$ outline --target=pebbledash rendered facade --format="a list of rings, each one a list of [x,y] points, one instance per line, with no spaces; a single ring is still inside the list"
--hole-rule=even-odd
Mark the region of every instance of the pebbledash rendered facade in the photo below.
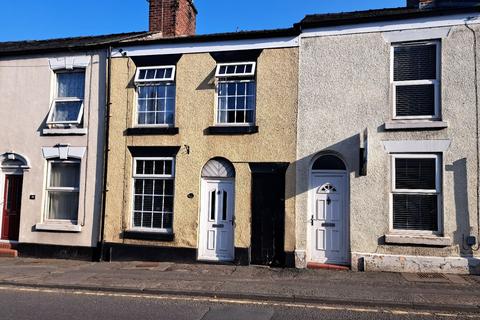
[[[82,143],[82,136],[21,137],[14,131],[7,137],[20,140],[6,147],[4,170],[19,172],[38,180],[39,189],[22,191],[19,254],[39,253],[21,249],[24,242],[95,248],[102,260],[208,261],[299,267],[345,266],[360,271],[480,273],[479,232],[479,146],[477,37],[480,30],[480,11],[473,1],[408,1],[408,7],[347,13],[308,16],[290,29],[230,33],[210,35],[194,35],[196,10],[191,0],[151,0],[150,5],[150,32],[106,43],[98,62],[99,80],[89,87],[108,88],[98,93],[98,107],[89,113],[88,142]],[[81,230],[36,230],[33,225],[44,228],[45,200],[33,209],[36,194],[79,192],[78,216],[87,217],[87,228],[79,222],[69,224],[81,226]],[[35,142],[60,158],[71,151],[78,156],[63,169],[72,171],[80,161],[80,179],[57,179],[59,183],[79,183],[80,187],[49,188],[50,159],[34,160],[35,150],[21,145]],[[10,53],[9,76],[0,68],[3,96],[22,101],[8,82],[25,58],[17,52]],[[63,69],[70,70],[74,54],[53,49],[41,59],[61,58]],[[77,102],[88,97],[57,97],[52,91],[50,101]],[[77,159],[83,146],[95,165]],[[13,123],[12,113],[2,105],[8,123]]]

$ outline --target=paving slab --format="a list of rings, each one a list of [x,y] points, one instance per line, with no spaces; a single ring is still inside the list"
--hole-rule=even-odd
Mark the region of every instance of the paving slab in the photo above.
[[[467,308],[480,311],[480,277],[459,276],[455,275],[423,277],[415,274],[375,273],[363,273],[344,271],[286,269],[273,269],[264,267],[200,264],[190,264],[131,262],[97,263],[79,261],[17,258],[19,259],[0,259],[0,285],[17,285],[92,290],[119,291],[145,293],[234,298],[245,299],[340,304],[355,304],[416,306],[446,308]]]

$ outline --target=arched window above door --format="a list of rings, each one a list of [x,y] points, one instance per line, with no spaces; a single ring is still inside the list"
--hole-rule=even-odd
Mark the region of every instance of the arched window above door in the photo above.
[[[202,170],[202,175],[201,173],[202,178],[235,178],[235,170],[231,162],[226,159],[222,158],[215,158],[208,161],[205,165]]]
[[[318,158],[314,163],[312,167],[312,170],[346,170],[346,167],[344,163],[341,159],[334,155],[323,155]]]

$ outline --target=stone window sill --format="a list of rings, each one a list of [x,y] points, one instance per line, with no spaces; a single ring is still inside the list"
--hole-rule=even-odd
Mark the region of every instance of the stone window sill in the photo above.
[[[212,126],[205,129],[204,132],[205,135],[234,135],[253,134],[258,133],[258,126]]]
[[[86,135],[87,133],[87,128],[68,128],[64,129],[60,128],[51,128],[47,129],[43,129],[42,132],[43,135]]]
[[[127,136],[144,135],[177,135],[179,132],[179,128],[175,127],[136,127],[132,128],[128,128],[125,132],[126,137]]]
[[[429,129],[434,130],[440,130],[448,127],[448,123],[443,121],[430,121],[408,120],[403,121],[398,120],[385,123],[385,130],[416,130],[414,129],[427,130]]]
[[[37,223],[35,226],[35,230],[38,231],[45,231],[66,232],[74,232],[76,233],[81,232],[82,228],[80,225],[67,224],[57,223]]]
[[[400,244],[417,245],[438,246],[442,246],[444,247],[452,245],[452,241],[450,237],[444,237],[432,235],[424,235],[402,234],[386,234],[385,237],[385,242],[388,244]]]
[[[142,240],[163,241],[174,241],[175,236],[174,233],[158,232],[150,232],[134,230],[125,230],[123,233],[123,239]]]

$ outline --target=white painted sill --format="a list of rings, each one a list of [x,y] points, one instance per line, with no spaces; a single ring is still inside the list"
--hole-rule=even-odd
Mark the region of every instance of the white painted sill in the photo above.
[[[41,231],[48,231],[67,232],[81,232],[82,228],[80,225],[67,224],[59,223],[38,223],[35,225],[35,229]]]
[[[401,234],[386,234],[385,237],[385,242],[388,244],[401,244],[420,245],[443,246],[452,246],[452,241],[450,237],[444,237],[432,235],[423,235]]]
[[[441,129],[448,128],[448,123],[443,121],[435,121],[427,120],[429,121],[411,120],[394,120],[396,121],[385,122],[385,130],[399,130],[406,129],[404,130],[413,129]]]
[[[65,129],[59,128],[54,128],[50,129],[43,129],[42,131],[43,135],[86,135],[87,133],[87,128],[69,128]]]

